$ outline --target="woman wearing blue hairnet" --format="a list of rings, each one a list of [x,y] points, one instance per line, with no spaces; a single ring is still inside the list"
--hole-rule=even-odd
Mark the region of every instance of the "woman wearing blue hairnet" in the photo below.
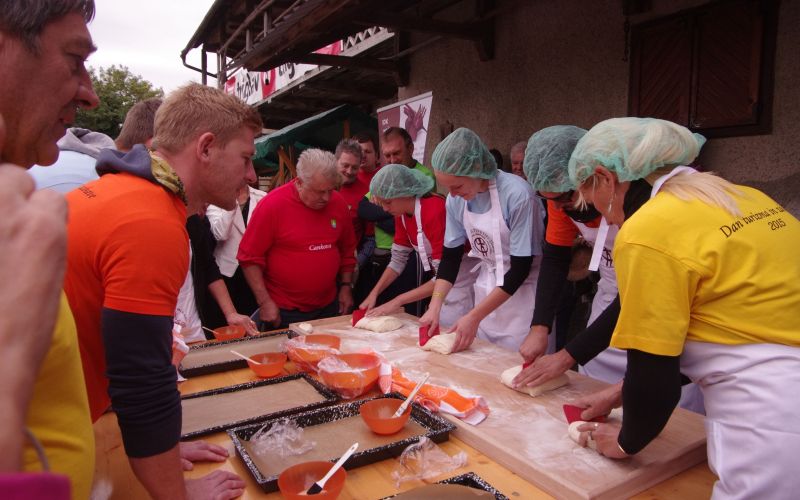
[[[672,122],[654,119],[623,118],[604,121],[592,128],[578,143],[570,159],[569,172],[583,199],[597,208],[610,223],[620,225],[613,254],[622,306],[610,345],[627,351],[627,368],[623,382],[582,401],[583,417],[588,419],[621,404],[623,408],[622,424],[583,424],[582,442],[592,438],[598,453],[619,459],[638,452],[659,434],[667,422],[680,396],[681,372],[701,387],[705,401],[709,465],[719,479],[714,487],[713,498],[796,498],[800,483],[795,462],[800,443],[800,406],[794,393],[800,385],[800,329],[797,320],[800,309],[800,222],[764,193],[682,165],[695,159],[705,139]],[[650,200],[630,216],[624,211],[634,182],[645,178],[652,186]]]
[[[462,253],[467,242],[471,247],[469,255],[480,260],[479,274],[475,284],[475,306],[457,321],[452,329],[456,336],[454,351],[466,349],[477,336],[509,349],[518,350],[529,331],[532,314],[538,265],[543,231],[542,207],[534,198],[532,188],[522,178],[498,170],[493,157],[477,135],[469,129],[459,128],[443,140],[434,151],[432,161],[438,184],[449,191],[446,202],[447,218],[443,255],[429,309],[419,321],[434,328],[438,325],[443,301],[458,276]]]
[[[445,233],[446,210],[444,197],[431,192],[434,187],[434,179],[418,170],[398,164],[390,164],[383,167],[370,181],[370,191],[375,202],[380,204],[384,210],[395,217],[395,233],[391,251],[391,261],[374,287],[359,307],[367,310],[367,316],[377,316],[391,313],[406,304],[430,297],[434,287],[434,280],[427,281],[417,288],[401,294],[376,307],[378,297],[405,269],[412,250],[416,251],[423,271],[433,276],[439,267]],[[451,325],[472,307],[474,296],[473,287],[474,277],[470,281],[469,268],[463,273],[459,273],[459,280],[449,294],[441,312],[442,325]]]

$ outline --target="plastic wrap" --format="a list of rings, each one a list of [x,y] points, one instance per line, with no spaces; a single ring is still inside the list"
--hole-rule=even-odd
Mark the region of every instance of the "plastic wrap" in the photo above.
[[[421,437],[418,443],[408,446],[403,452],[398,460],[398,465],[391,474],[397,488],[405,481],[416,480],[429,481],[443,474],[465,466],[467,462],[467,455],[462,451],[451,457],[427,437]]]
[[[376,356],[373,366],[353,366],[338,356],[330,356],[321,360],[317,366],[319,374],[324,384],[335,391],[346,399],[350,399],[360,396],[369,390],[378,377],[379,361]],[[363,356],[375,356],[366,354]]]
[[[282,457],[293,455],[301,455],[311,450],[316,446],[316,442],[304,439],[303,436],[303,428],[299,427],[294,421],[287,419],[281,419],[273,424],[269,429],[265,431],[266,425],[257,431],[251,438],[252,448],[255,453],[262,456],[276,454]]]
[[[318,373],[317,365],[322,359],[335,354],[339,354],[339,350],[327,344],[306,342],[305,335],[285,341],[284,347],[290,360],[302,371],[310,373]]]

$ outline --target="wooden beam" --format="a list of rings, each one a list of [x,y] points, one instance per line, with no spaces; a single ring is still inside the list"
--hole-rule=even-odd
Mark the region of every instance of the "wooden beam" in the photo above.
[[[396,64],[391,61],[385,61],[360,57],[337,56],[324,54],[310,53],[311,54],[297,55],[290,58],[291,62],[298,63],[312,64],[329,66],[366,69],[380,72],[395,73],[398,69]]]
[[[470,40],[479,40],[483,34],[487,20],[482,20],[463,23],[457,23],[388,12],[376,11],[353,18],[353,23],[366,26],[382,26],[400,31],[405,31],[429,33]]]

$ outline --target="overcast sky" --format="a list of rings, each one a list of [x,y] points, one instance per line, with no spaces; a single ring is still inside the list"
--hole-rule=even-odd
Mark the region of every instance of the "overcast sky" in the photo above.
[[[200,73],[184,67],[180,58],[180,52],[187,44],[212,4],[214,0],[95,0],[97,14],[89,27],[98,51],[90,56],[87,66],[98,67],[107,67],[113,64],[127,66],[131,72],[149,81],[156,87],[161,87],[168,92],[188,81],[200,81]],[[199,50],[194,50],[186,61],[199,68]],[[213,64],[213,55],[208,62]]]

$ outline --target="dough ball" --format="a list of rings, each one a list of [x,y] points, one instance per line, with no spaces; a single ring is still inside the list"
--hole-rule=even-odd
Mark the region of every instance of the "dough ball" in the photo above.
[[[308,334],[312,333],[313,331],[313,327],[310,323],[306,322],[305,322],[298,324],[298,329],[302,331],[303,333]]]
[[[580,444],[579,438],[580,438],[581,431],[578,430],[578,427],[588,422],[578,420],[571,423],[568,428],[568,433],[570,438],[576,443]],[[593,439],[589,438],[587,441],[587,447],[596,450],[596,443]]]
[[[420,347],[424,350],[438,353],[448,355],[452,353],[456,339],[456,333],[441,333],[429,339],[425,345]]]
[[[508,369],[503,372],[500,379],[503,384],[518,391],[529,395],[535,397],[552,390],[556,389],[565,385],[569,382],[569,378],[565,373],[555,378],[537,386],[531,387],[522,387],[516,388],[512,387],[512,381],[522,370],[522,364]]]
[[[368,330],[379,333],[389,332],[401,328],[403,325],[402,321],[392,316],[378,316],[376,317],[364,317],[356,323],[355,327]]]

